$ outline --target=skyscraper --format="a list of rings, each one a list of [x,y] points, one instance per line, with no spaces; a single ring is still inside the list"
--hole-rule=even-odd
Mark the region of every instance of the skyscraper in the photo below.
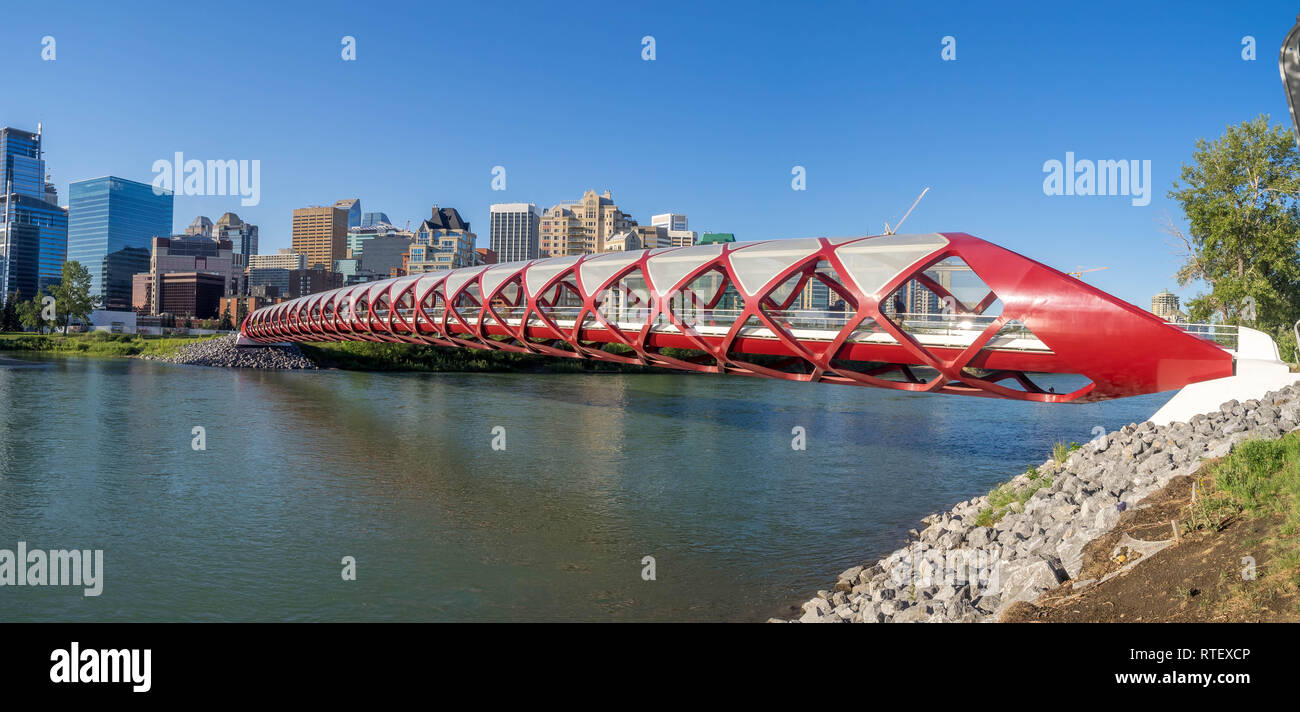
[[[40,129],[35,133],[9,127],[0,128],[0,186],[10,186],[9,190],[17,194],[45,201],[45,171],[42,150]]]
[[[79,262],[89,270],[91,278],[91,295],[110,310],[128,310],[131,306],[133,274],[149,271],[152,237],[170,237],[173,217],[173,193],[165,190],[156,191],[152,185],[112,176],[108,176],[70,183],[66,259]]]
[[[19,291],[26,299],[35,296],[36,292],[59,281],[67,247],[67,212],[57,205],[57,196],[52,185],[46,182],[41,131],[32,132],[6,127],[0,129],[0,198],[4,211],[0,219],[0,295]]]
[[[538,259],[539,255],[540,223],[540,213],[535,205],[530,203],[502,203],[490,205],[490,249],[495,252],[500,263]]]
[[[347,227],[357,227],[361,225],[362,216],[361,209],[361,204],[359,199],[350,199],[340,200],[335,203],[335,207],[344,209],[347,213]]]
[[[308,268],[320,265],[327,269],[332,269],[334,261],[346,257],[346,241],[348,212],[344,209],[339,207],[314,206],[293,210],[291,246],[296,251],[306,254]]]
[[[391,224],[389,217],[384,212],[366,212],[362,214],[361,227],[370,227],[382,223],[387,224]]]
[[[247,257],[258,253],[258,226],[243,221],[234,212],[226,212],[213,224],[211,236],[216,240],[227,239],[231,241],[234,255],[237,255],[236,263],[247,267]]]

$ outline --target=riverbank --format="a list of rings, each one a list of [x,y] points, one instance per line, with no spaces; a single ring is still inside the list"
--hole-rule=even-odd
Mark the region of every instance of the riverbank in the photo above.
[[[281,347],[257,347],[234,350],[234,335],[220,335],[193,337],[153,337],[96,332],[88,334],[42,335],[27,333],[0,334],[0,353],[5,351],[100,357],[132,357],[186,364],[220,367],[284,369],[334,369],[358,371],[500,373],[614,373],[637,374],[670,372],[656,367],[490,350],[442,347],[419,344],[369,342],[322,342]]]
[[[218,337],[212,336],[178,337],[164,337],[117,334],[103,332],[59,334],[39,334],[20,332],[0,333],[0,352],[33,352],[46,354],[103,357],[169,356],[184,346]]]
[[[1207,463],[1193,476],[1176,478],[1123,515],[1111,532],[1085,546],[1082,579],[1097,582],[1086,586],[1067,582],[1032,601],[1013,604],[1001,615],[1002,622],[1298,622],[1300,616],[1300,439],[1295,432],[1276,440],[1245,441],[1224,459]]]
[[[1267,567],[1272,596],[1294,596],[1300,561],[1292,504],[1300,500],[1296,476],[1276,474],[1300,466],[1300,449],[1279,439],[1300,426],[1300,387],[1293,385],[1254,401],[1224,403],[1218,412],[1158,428],[1148,421],[1105,434],[1077,449],[1060,445],[1052,457],[985,495],[961,503],[946,512],[925,518],[926,529],[913,531],[906,545],[881,559],[844,571],[833,586],[802,605],[798,622],[966,622],[1026,619],[1023,607],[1050,591],[1083,590],[1115,580],[1110,571],[1098,571],[1099,556],[1122,567],[1143,558],[1154,562],[1159,542],[1131,537],[1115,542],[1105,539],[1122,523],[1152,524],[1134,515],[1153,509],[1160,500],[1145,501],[1180,477],[1190,482],[1194,474],[1220,488],[1205,489],[1200,510],[1188,509],[1188,535],[1213,538],[1235,517],[1248,510],[1277,518],[1267,535],[1269,558],[1255,562]],[[1249,473],[1223,479],[1202,473],[1203,466],[1225,456],[1226,472]],[[1231,578],[1241,566],[1228,570],[1199,560],[1200,572]],[[1178,524],[1163,523],[1172,535]],[[1208,502],[1215,502],[1214,511],[1205,511]]]

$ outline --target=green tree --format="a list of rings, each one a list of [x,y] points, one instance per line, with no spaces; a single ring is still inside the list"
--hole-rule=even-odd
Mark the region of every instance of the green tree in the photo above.
[[[43,333],[46,323],[42,312],[44,311],[43,295],[38,294],[30,300],[20,302],[17,306],[17,311],[20,323],[23,327],[33,329],[39,333]]]
[[[18,331],[21,327],[21,323],[18,316],[18,304],[21,300],[21,292],[17,290],[5,296],[3,308],[0,312],[0,331]]]
[[[228,301],[219,321],[217,328],[220,330],[224,330],[228,331],[233,330],[234,326],[233,326],[229,303]]]
[[[1210,289],[1187,302],[1190,320],[1252,326],[1273,335],[1287,358],[1294,352],[1293,322],[1300,316],[1300,209],[1300,152],[1289,127],[1271,126],[1267,115],[1229,127],[1217,141],[1198,139],[1191,164],[1183,164],[1181,174],[1168,195],[1180,203],[1189,227],[1186,234],[1171,225],[1169,231],[1182,242],[1184,263],[1175,276],[1181,286],[1200,280]]]
[[[247,305],[245,300],[241,298],[237,303],[236,320],[236,328],[241,327],[245,320],[248,314]]]
[[[53,286],[50,291],[55,300],[57,320],[62,323],[65,336],[68,332],[70,321],[74,319],[88,320],[94,307],[90,294],[91,277],[89,271],[76,260],[63,263],[60,284]]]

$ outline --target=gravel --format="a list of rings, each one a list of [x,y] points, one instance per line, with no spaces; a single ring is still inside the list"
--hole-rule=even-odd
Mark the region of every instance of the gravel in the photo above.
[[[181,347],[173,356],[142,356],[143,359],[164,361],[179,364],[220,367],[285,370],[317,369],[316,365],[304,356],[297,345],[240,347],[236,346],[237,335],[230,335],[213,339],[203,340]]]
[[[1115,527],[1121,513],[1177,477],[1197,472],[1203,460],[1225,456],[1239,443],[1251,439],[1276,439],[1300,426],[1300,384],[1294,384],[1256,400],[1226,402],[1214,413],[1194,416],[1189,422],[1157,426],[1150,422],[1131,424],[1088,442],[1061,465],[1050,459],[1038,467],[1039,477],[1050,477],[1052,482],[989,527],[974,524],[981,511],[988,507],[988,496],[977,497],[924,519],[925,529],[914,533],[904,546],[880,560],[845,570],[834,585],[801,606],[803,613],[790,622],[990,622],[1015,601],[1033,601],[1042,593],[1080,575],[1083,546]],[[1017,487],[1031,485],[1030,474],[1020,474],[1010,481]]]

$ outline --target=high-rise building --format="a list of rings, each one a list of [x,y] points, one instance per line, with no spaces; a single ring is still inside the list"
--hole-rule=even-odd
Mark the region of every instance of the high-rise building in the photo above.
[[[258,253],[258,226],[242,221],[236,213],[226,212],[213,225],[211,235],[214,239],[220,240],[225,239],[230,241],[232,245],[232,254],[236,255],[236,264],[240,266],[247,266],[247,257]]]
[[[380,223],[391,224],[389,217],[384,212],[365,212],[362,216],[360,227],[369,227]]]
[[[208,217],[200,215],[186,228],[185,235],[192,236],[211,237],[213,233],[213,223]]]
[[[350,199],[340,200],[335,203],[335,207],[343,209],[347,212],[347,228],[356,227],[360,226],[362,221],[361,204],[359,199],[354,198]]]
[[[342,208],[325,206],[313,206],[294,210],[292,226],[292,248],[307,255],[308,267],[321,266],[330,270],[335,260],[345,258],[348,211]]]
[[[45,165],[42,153],[42,141],[40,127],[36,133],[4,126],[0,131],[0,189],[6,189],[14,193],[39,200],[46,201],[46,184]]]
[[[605,240],[636,225],[636,221],[619,209],[608,190],[598,196],[594,190],[588,190],[579,201],[554,206],[542,214],[540,232],[540,250],[544,256],[560,256],[568,254],[596,253],[605,251]]]
[[[35,296],[37,292],[59,283],[66,254],[68,227],[67,211],[57,205],[16,193],[6,196],[0,195],[0,202],[3,206],[3,215],[0,219],[0,293],[8,294],[18,291],[25,299]]]
[[[217,296],[236,295],[243,291],[243,269],[234,259],[231,241],[224,239],[215,239],[199,236],[175,236],[171,237],[156,237],[152,239],[149,273],[151,281],[151,305],[161,304],[160,291],[165,283],[161,276],[170,273],[198,273],[219,275],[222,279],[223,291]]]
[[[307,269],[307,256],[290,248],[280,248],[276,254],[255,254],[249,256],[249,269],[266,268],[274,268],[296,270]]]
[[[490,205],[490,249],[495,252],[500,262],[510,262],[532,260],[539,258],[540,240],[540,213],[533,203],[499,203]]]
[[[1154,314],[1168,321],[1177,321],[1177,317],[1181,314],[1179,298],[1174,294],[1170,292],[1167,289],[1152,297],[1150,311]]]
[[[704,233],[700,238],[698,244],[702,245],[709,244],[714,244],[731,243],[736,241],[734,234],[730,233]]]
[[[35,133],[7,127],[0,129],[0,197],[4,211],[0,221],[0,294],[19,292],[26,298],[34,297],[36,292],[59,282],[67,247],[67,211],[57,205],[57,195],[52,184],[46,181],[40,130]]]
[[[112,176],[107,176],[70,183],[67,240],[67,259],[81,263],[91,274],[91,297],[100,301],[106,310],[128,310],[131,303],[132,275],[149,270],[152,237],[171,235],[173,215],[173,194],[169,191],[156,191],[152,185]]]

